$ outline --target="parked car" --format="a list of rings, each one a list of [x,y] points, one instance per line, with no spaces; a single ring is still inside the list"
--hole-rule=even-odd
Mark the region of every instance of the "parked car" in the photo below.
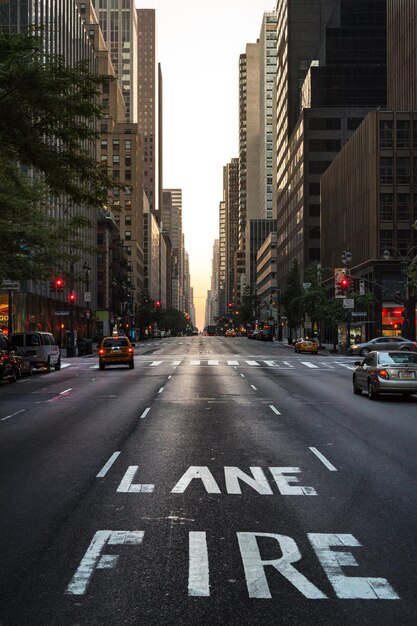
[[[16,363],[17,369],[17,377],[19,378],[25,375],[31,376],[33,373],[33,364],[30,357],[25,354],[22,349],[14,345],[13,350],[13,356]]]
[[[106,365],[112,365],[127,364],[131,370],[134,368],[134,348],[129,339],[123,335],[113,335],[115,336],[104,337],[102,340],[98,350],[99,360],[99,369],[104,370]]]
[[[295,353],[313,353],[317,354],[319,349],[319,343],[313,339],[309,338],[299,338],[295,343],[294,347]]]
[[[417,394],[417,354],[413,352],[401,350],[394,350],[392,351],[373,351],[368,354],[363,361],[355,361],[356,367],[353,374],[353,392],[357,395],[361,395],[362,391],[366,391],[369,398],[374,399],[378,398],[379,394],[386,393],[399,393],[407,395]]]
[[[377,337],[365,342],[355,343],[350,346],[348,350],[348,354],[355,355],[365,356],[370,352],[374,350],[382,351],[391,350],[404,350],[417,351],[417,342],[401,337]]]
[[[269,329],[262,329],[257,336],[256,339],[262,341],[273,341],[273,334],[271,330]]]
[[[256,329],[250,329],[247,333],[247,338],[250,339],[256,339],[260,331]]]
[[[10,343],[14,346],[18,347],[23,351],[26,356],[30,357],[33,367],[37,368],[46,367],[49,371],[53,366],[56,371],[61,370],[61,358],[60,349],[51,333],[40,331],[27,331],[23,332],[12,333],[10,337]]]
[[[7,381],[11,383],[16,382],[18,375],[18,367],[14,358],[13,352],[13,348],[5,335],[0,330],[0,383],[3,381]]]

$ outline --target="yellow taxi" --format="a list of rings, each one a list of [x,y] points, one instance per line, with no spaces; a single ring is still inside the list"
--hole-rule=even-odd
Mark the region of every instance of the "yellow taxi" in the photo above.
[[[294,348],[296,353],[318,353],[319,345],[317,341],[313,339],[309,338],[301,338],[296,341]]]
[[[121,335],[115,335],[111,336],[105,337],[102,340],[98,350],[99,362],[99,369],[103,371],[106,365],[115,365],[124,364],[128,365],[130,369],[134,369],[134,348],[127,336]]]

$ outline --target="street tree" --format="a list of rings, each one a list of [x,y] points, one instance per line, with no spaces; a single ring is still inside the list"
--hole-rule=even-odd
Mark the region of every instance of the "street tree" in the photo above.
[[[296,258],[292,263],[285,288],[283,289],[281,297],[282,304],[287,317],[288,331],[288,343],[292,344],[293,332],[303,323],[305,313],[303,299],[303,291],[301,284],[299,268]]]
[[[0,278],[47,278],[58,264],[66,264],[69,246],[72,254],[83,247],[83,231],[92,224],[83,215],[86,207],[98,210],[107,200],[110,189],[120,185],[109,177],[106,168],[96,161],[91,149],[97,139],[97,121],[103,116],[98,97],[102,86],[113,78],[92,73],[85,61],[69,67],[62,57],[49,55],[42,47],[42,33],[36,31],[23,34],[0,33],[0,239],[8,244],[0,250]]]

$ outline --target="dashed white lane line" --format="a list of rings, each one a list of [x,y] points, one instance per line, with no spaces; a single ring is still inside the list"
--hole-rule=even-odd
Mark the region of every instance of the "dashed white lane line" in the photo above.
[[[25,409],[22,409],[2,418],[1,419],[0,421],[5,421],[23,412],[25,412]]]
[[[309,368],[314,368],[319,369],[318,365],[316,365],[310,362],[300,362],[304,365]]]
[[[97,475],[96,478],[101,478],[105,476],[119,455],[120,455],[120,451],[118,451],[113,453],[113,454],[106,463]]]
[[[269,406],[273,412],[277,415],[281,415],[281,413],[277,410],[275,406],[271,405],[269,405]]]
[[[161,387],[158,392],[158,394],[161,394],[163,392],[164,388],[165,387]]]
[[[240,373],[240,376],[244,378],[245,378],[245,375],[242,373]]]
[[[69,392],[73,390],[73,388],[69,388],[59,393],[59,395],[65,395],[69,393]]]
[[[146,417],[150,410],[150,407],[146,408],[140,417],[140,419],[142,419]]]
[[[338,471],[336,467],[321,453],[314,447],[309,447],[309,448],[330,471]]]
[[[256,386],[255,386],[251,384],[251,388],[256,391],[257,391],[257,390]]]

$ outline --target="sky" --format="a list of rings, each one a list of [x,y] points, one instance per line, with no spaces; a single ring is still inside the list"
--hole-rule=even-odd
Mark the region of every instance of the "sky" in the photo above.
[[[198,328],[204,327],[204,311],[207,292],[210,288],[212,249],[214,241],[218,236],[218,210],[223,191],[222,184],[223,166],[238,156],[238,78],[239,56],[245,52],[246,44],[256,42],[259,36],[264,12],[275,10],[275,0],[156,0],[136,0],[136,8],[152,8],[156,10],[158,60],[161,64],[163,83],[163,188],[181,188],[183,193],[183,228],[186,249],[190,256],[190,270]]]

